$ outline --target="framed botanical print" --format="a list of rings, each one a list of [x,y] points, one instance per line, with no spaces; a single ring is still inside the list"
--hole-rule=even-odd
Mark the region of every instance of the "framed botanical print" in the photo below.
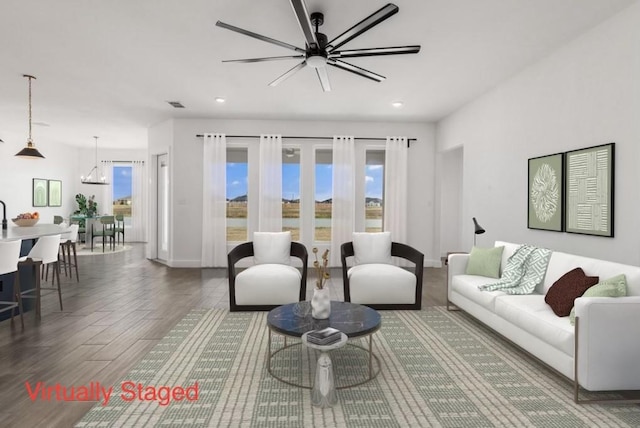
[[[51,207],[58,207],[62,206],[62,182],[59,180],[48,180],[48,205]]]
[[[48,196],[47,179],[32,178],[32,207],[46,207],[48,203]]]
[[[601,145],[567,152],[565,163],[565,187],[566,191],[565,202],[565,222],[566,232],[610,237],[614,237],[614,185],[615,143]]]
[[[564,153],[554,154],[528,159],[528,228],[560,232],[564,230],[563,201],[563,193]]]

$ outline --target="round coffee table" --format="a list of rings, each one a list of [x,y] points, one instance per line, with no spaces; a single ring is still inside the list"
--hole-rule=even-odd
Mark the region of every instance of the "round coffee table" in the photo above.
[[[348,302],[331,301],[331,314],[329,318],[324,320],[314,319],[311,315],[310,302],[306,301],[284,305],[271,310],[267,317],[267,324],[269,331],[267,365],[268,372],[275,378],[284,383],[301,388],[312,389],[312,385],[307,385],[289,381],[273,373],[272,366],[272,360],[281,352],[294,346],[300,346],[302,342],[287,343],[287,338],[301,338],[304,333],[314,330],[332,327],[339,330],[346,335],[348,339],[359,338],[368,338],[368,344],[366,348],[357,344],[347,343],[347,346],[353,347],[368,353],[368,376],[355,382],[335,388],[342,389],[357,386],[367,382],[376,377],[381,368],[380,361],[373,351],[373,344],[372,335],[381,327],[381,317],[377,311],[369,307]],[[284,346],[272,351],[272,334],[284,335]]]

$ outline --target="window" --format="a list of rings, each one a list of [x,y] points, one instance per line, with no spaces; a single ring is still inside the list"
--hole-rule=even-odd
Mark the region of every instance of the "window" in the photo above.
[[[282,165],[282,231],[291,231],[292,236],[292,240],[300,241],[300,205],[301,201],[300,196],[300,153],[299,149],[289,148],[283,148]]]
[[[248,229],[247,221],[248,195],[248,150],[245,148],[227,148],[227,163],[226,167],[227,185],[226,191],[227,207],[227,242],[238,242],[247,241]]]
[[[132,202],[132,166],[128,165],[113,165],[113,192],[112,196],[113,202],[113,214],[118,215],[123,214],[126,226],[131,224]]]
[[[385,152],[380,150],[366,150],[365,169],[365,228],[366,232],[379,232],[383,231],[383,206],[384,184],[384,172]]]
[[[315,208],[314,241],[331,241],[331,235],[332,196],[332,151],[328,149],[320,149],[316,151],[315,174]]]

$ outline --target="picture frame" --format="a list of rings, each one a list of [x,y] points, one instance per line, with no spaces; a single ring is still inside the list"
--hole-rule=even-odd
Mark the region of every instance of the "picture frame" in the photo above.
[[[48,207],[58,207],[62,206],[62,180],[48,180]]]
[[[528,213],[527,228],[532,229],[560,232],[564,231],[564,152],[548,155],[528,159],[528,191],[527,195],[528,205]]]
[[[48,184],[46,179],[34,178],[32,180],[32,207],[46,207],[48,204]]]
[[[615,142],[566,152],[565,157],[565,218],[566,232],[607,237],[614,237],[615,146]]]

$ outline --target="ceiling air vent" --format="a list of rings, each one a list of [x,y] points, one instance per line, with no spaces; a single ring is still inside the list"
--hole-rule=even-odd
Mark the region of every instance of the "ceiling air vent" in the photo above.
[[[175,108],[185,108],[183,104],[180,103],[182,102],[176,101],[168,101],[169,104]]]

